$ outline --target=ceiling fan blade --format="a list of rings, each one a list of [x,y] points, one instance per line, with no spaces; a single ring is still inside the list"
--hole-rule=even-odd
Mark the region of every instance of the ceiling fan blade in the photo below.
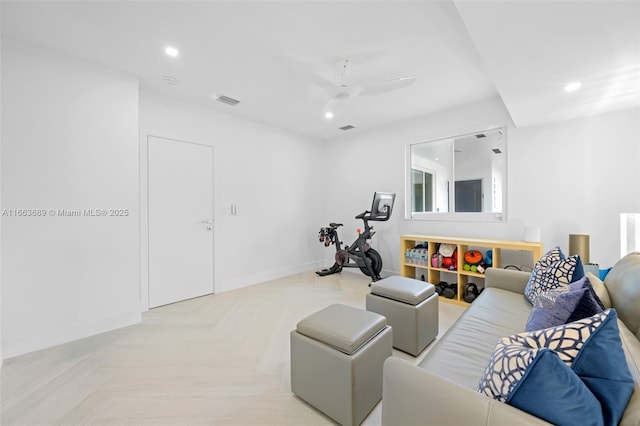
[[[288,60],[284,61],[284,66],[300,78],[314,85],[324,89],[329,92],[330,96],[334,98],[336,91],[340,89],[335,83],[317,74],[301,63]]]
[[[334,113],[336,109],[339,102],[335,99],[330,99],[325,105],[323,109],[323,110],[325,113],[329,112]]]
[[[331,95],[324,89],[315,84],[310,84],[305,87],[306,99],[313,102],[324,102],[328,99],[331,99]]]
[[[417,76],[415,75],[409,76],[401,77],[390,80],[377,84],[369,86],[364,87],[359,94],[363,96],[374,95],[380,94],[396,90],[398,90],[411,85],[416,82]]]

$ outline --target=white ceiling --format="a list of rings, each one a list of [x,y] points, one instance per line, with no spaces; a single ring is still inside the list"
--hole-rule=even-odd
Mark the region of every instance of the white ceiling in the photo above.
[[[38,44],[136,75],[145,89],[289,131],[320,138],[330,138],[346,134],[337,128],[349,124],[356,126],[349,134],[500,95],[517,126],[522,126],[640,106],[640,1],[378,1],[1,1],[1,23],[3,36]],[[322,116],[330,95],[313,81],[318,78],[337,81],[336,61],[348,57],[352,66],[348,81],[356,86],[416,74],[417,82],[397,91],[338,102],[331,121]],[[582,80],[584,89],[567,95],[562,86],[570,80]],[[212,99],[219,93],[242,101],[233,108]],[[163,53],[169,43],[179,49],[180,55],[172,60]],[[176,78],[175,86],[166,83],[163,76]]]
[[[525,126],[603,113],[609,111],[640,106],[640,1],[559,1],[506,1],[456,2],[457,7],[490,76],[517,126]],[[581,80],[583,87],[580,91],[567,94],[562,89],[565,83]]]

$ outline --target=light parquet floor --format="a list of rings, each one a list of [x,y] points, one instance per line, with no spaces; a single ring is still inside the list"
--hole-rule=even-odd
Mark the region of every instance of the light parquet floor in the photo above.
[[[335,302],[363,308],[369,280],[364,275],[348,272],[320,278],[311,271],[236,290],[198,298],[150,310],[138,324],[10,359],[5,361],[1,371],[0,424],[5,425],[315,425],[333,425],[332,421],[291,393],[289,363],[289,333],[302,318]],[[460,316],[463,307],[440,302],[440,331],[441,335]],[[368,426],[381,425],[381,409],[379,403],[363,424]],[[429,348],[416,358],[395,350],[393,354],[416,364]]]

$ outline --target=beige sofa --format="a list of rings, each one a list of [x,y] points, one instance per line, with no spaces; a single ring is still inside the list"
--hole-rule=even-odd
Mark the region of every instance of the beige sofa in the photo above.
[[[387,359],[384,365],[382,412],[382,424],[390,426],[403,425],[491,425],[546,424],[544,421],[509,405],[491,399],[475,391],[477,385],[499,338],[523,332],[532,306],[522,294],[530,274],[518,271],[499,269],[488,269],[485,278],[485,290],[446,333],[436,341],[422,362],[417,366],[394,357]],[[618,312],[620,333],[627,362],[635,383],[635,388],[620,424],[640,426],[640,253],[632,253],[619,261],[609,273],[604,282],[609,294],[612,306]]]

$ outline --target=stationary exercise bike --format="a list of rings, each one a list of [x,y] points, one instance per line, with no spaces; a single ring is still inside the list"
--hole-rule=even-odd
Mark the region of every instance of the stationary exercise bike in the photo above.
[[[327,247],[334,244],[336,248],[335,263],[329,268],[316,272],[320,277],[341,272],[344,267],[357,267],[374,281],[381,279],[380,274],[382,267],[382,259],[379,253],[366,242],[371,239],[375,232],[368,222],[373,221],[388,221],[391,215],[395,198],[395,193],[375,192],[371,209],[360,214],[354,218],[363,220],[364,226],[363,230],[358,229],[358,237],[349,247],[343,245],[338,236],[338,228],[344,224],[336,223],[330,223],[328,227],[321,228],[319,234],[319,241]]]

